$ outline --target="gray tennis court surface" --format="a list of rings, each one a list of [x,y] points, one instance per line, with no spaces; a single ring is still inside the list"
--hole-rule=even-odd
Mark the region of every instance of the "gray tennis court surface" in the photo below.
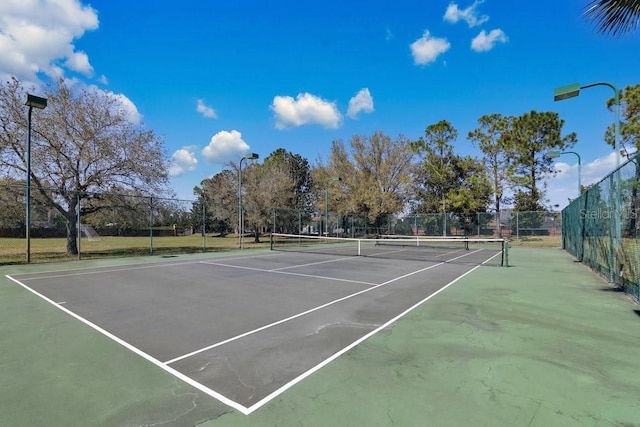
[[[184,261],[174,260],[143,265],[18,275],[12,279],[176,376],[243,413],[250,413],[370,335],[389,326],[395,320],[477,266],[477,262],[468,264],[453,262],[390,260],[365,257],[348,257],[314,254],[263,252],[247,256],[215,257]],[[458,255],[459,259],[480,256],[475,251]],[[490,258],[497,254],[486,251],[483,256]]]

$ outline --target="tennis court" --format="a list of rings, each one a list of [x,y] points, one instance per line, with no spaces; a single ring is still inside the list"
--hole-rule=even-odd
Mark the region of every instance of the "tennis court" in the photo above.
[[[515,248],[510,253],[510,268],[477,267],[459,262],[424,262],[249,250],[224,257],[202,254],[5,267],[0,278],[1,400],[0,424],[14,426],[61,425],[129,426],[133,425],[226,426],[425,425],[531,426],[636,425],[640,415],[638,402],[640,358],[637,306],[559,249]],[[18,280],[52,298],[50,303],[16,284]],[[74,317],[95,322],[93,329]],[[454,284],[435,295],[445,282]],[[350,272],[362,264],[361,275]]]
[[[374,251],[365,256],[347,256],[326,253],[265,251],[183,260],[168,258],[150,264],[91,268],[12,275],[7,277],[178,378],[227,405],[245,414],[251,413],[309,375],[401,317],[483,263],[490,263],[501,254],[499,250],[447,248],[434,257],[432,250],[426,260],[376,258]],[[389,252],[387,247],[379,247],[380,253]]]

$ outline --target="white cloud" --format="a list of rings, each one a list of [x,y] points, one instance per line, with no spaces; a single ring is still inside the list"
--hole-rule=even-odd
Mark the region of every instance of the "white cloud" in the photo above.
[[[210,118],[215,119],[218,117],[216,111],[211,107],[206,105],[202,99],[198,99],[197,102],[196,111],[206,118]]]
[[[123,94],[116,94],[112,92],[106,92],[108,93],[116,98],[120,103],[127,117],[128,121],[134,124],[138,124],[142,123],[142,115],[138,112],[137,108],[133,102],[128,97]]]
[[[362,88],[356,95],[350,99],[348,108],[347,112],[347,116],[355,120],[360,112],[369,113],[374,112],[374,106],[373,99],[368,88]]]
[[[476,9],[476,7],[484,2],[484,0],[477,0],[470,6],[461,10],[456,3],[450,3],[447,8],[443,19],[448,22],[452,23],[456,23],[460,20],[465,21],[469,27],[472,27],[480,25],[488,21],[489,17],[486,15],[479,15]]]
[[[250,149],[250,146],[243,140],[240,132],[236,130],[229,131],[221,131],[214,135],[207,146],[202,150],[202,154],[207,161],[211,163],[223,164],[232,160],[237,160]]]
[[[111,101],[115,99],[116,103],[113,107],[124,113],[126,120],[133,124],[138,125],[142,123],[143,117],[139,112],[134,102],[125,95],[121,93],[115,93],[111,91],[102,89],[94,84],[87,84],[83,81],[77,78],[67,78],[64,83],[78,93],[81,91],[85,90],[99,97],[105,97]]]
[[[178,176],[186,172],[192,171],[196,169],[198,161],[196,157],[194,152],[196,147],[192,146],[188,146],[178,150],[173,153],[172,158],[172,162],[169,171],[169,176]]]
[[[270,108],[274,113],[276,121],[275,128],[282,129],[296,127],[309,124],[318,124],[326,128],[337,128],[341,125],[342,117],[335,104],[309,93],[302,93],[297,95],[296,99],[289,96],[275,96]]]
[[[84,6],[77,0],[1,0],[0,5],[0,77],[14,76],[23,81],[34,83],[38,81],[37,74],[43,73],[53,78],[64,76],[64,69],[58,64],[63,64],[67,69],[88,76],[93,76],[93,69],[85,52],[77,52],[73,41],[83,35],[85,31],[98,29],[98,19],[96,11],[89,6]]]
[[[93,74],[93,69],[89,62],[88,55],[84,52],[73,52],[68,58],[65,64],[70,70],[76,71],[89,76]]]
[[[439,55],[447,51],[451,45],[445,38],[436,38],[431,36],[428,30],[425,30],[422,37],[410,45],[415,64],[424,65],[435,61]]]
[[[491,50],[497,42],[505,43],[509,40],[506,35],[501,29],[493,29],[488,35],[484,29],[473,39],[471,43],[471,47],[474,51],[479,52],[483,52]]]

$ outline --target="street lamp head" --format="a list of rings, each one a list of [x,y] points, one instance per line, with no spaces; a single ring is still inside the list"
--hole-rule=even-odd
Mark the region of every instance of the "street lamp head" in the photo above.
[[[550,159],[556,158],[560,156],[562,154],[561,152],[556,150],[553,150],[546,153],[545,154],[545,158]]]
[[[42,97],[34,96],[36,95],[27,94],[25,98],[25,100],[24,104],[27,106],[42,109],[46,108],[47,104],[47,99]]]
[[[248,153],[242,158],[245,159],[250,160],[254,160],[259,158],[259,155],[256,153]]]
[[[569,85],[557,88],[554,91],[554,101],[559,101],[570,98],[578,96],[580,91],[581,87],[579,83],[574,83]]]

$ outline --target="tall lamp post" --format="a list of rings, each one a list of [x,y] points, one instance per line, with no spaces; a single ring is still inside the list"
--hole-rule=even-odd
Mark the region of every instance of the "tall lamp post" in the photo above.
[[[553,150],[546,153],[545,156],[546,158],[551,159],[559,157],[560,155],[569,154],[573,154],[577,156],[578,162],[578,197],[580,196],[582,191],[581,180],[581,159],[580,155],[576,152],[572,151],[562,151]]]
[[[47,99],[33,95],[27,93],[24,104],[29,107],[28,112],[28,132],[26,152],[26,172],[27,176],[26,183],[26,223],[25,227],[26,245],[26,259],[27,263],[30,263],[31,257],[31,244],[30,239],[31,217],[31,135],[31,121],[33,108],[42,109],[46,108],[47,104]]]
[[[238,223],[239,241],[239,248],[243,250],[243,215],[242,192],[242,162],[245,160],[254,160],[259,158],[259,155],[256,153],[248,153],[240,159],[239,168],[238,192],[239,206],[239,219]]]
[[[325,213],[326,231],[326,235],[329,236],[329,225],[328,206],[329,186],[330,182],[337,181],[342,181],[342,178],[339,176],[334,176],[325,181]]]
[[[620,91],[617,87],[610,83],[604,82],[598,82],[582,86],[578,83],[571,84],[566,86],[556,88],[554,91],[554,101],[561,101],[570,98],[577,97],[582,89],[590,88],[596,86],[606,86],[611,88],[614,92],[615,117],[614,128],[614,150],[616,158],[616,168],[618,168],[620,164],[620,154],[618,150],[620,143]]]
[[[615,181],[614,210],[613,219],[614,217],[614,228],[613,232],[615,241],[615,248],[619,248],[621,244],[621,225],[620,220],[621,194],[619,173],[620,161],[620,155],[619,151],[620,141],[620,91],[617,87],[610,83],[604,82],[598,82],[582,86],[578,83],[556,88],[554,91],[554,101],[559,101],[578,96],[581,90],[597,86],[606,86],[614,90],[615,119],[614,126],[614,152],[616,160],[616,168],[614,177]],[[614,263],[614,258],[613,251],[610,251],[610,280],[614,283],[616,273]]]

